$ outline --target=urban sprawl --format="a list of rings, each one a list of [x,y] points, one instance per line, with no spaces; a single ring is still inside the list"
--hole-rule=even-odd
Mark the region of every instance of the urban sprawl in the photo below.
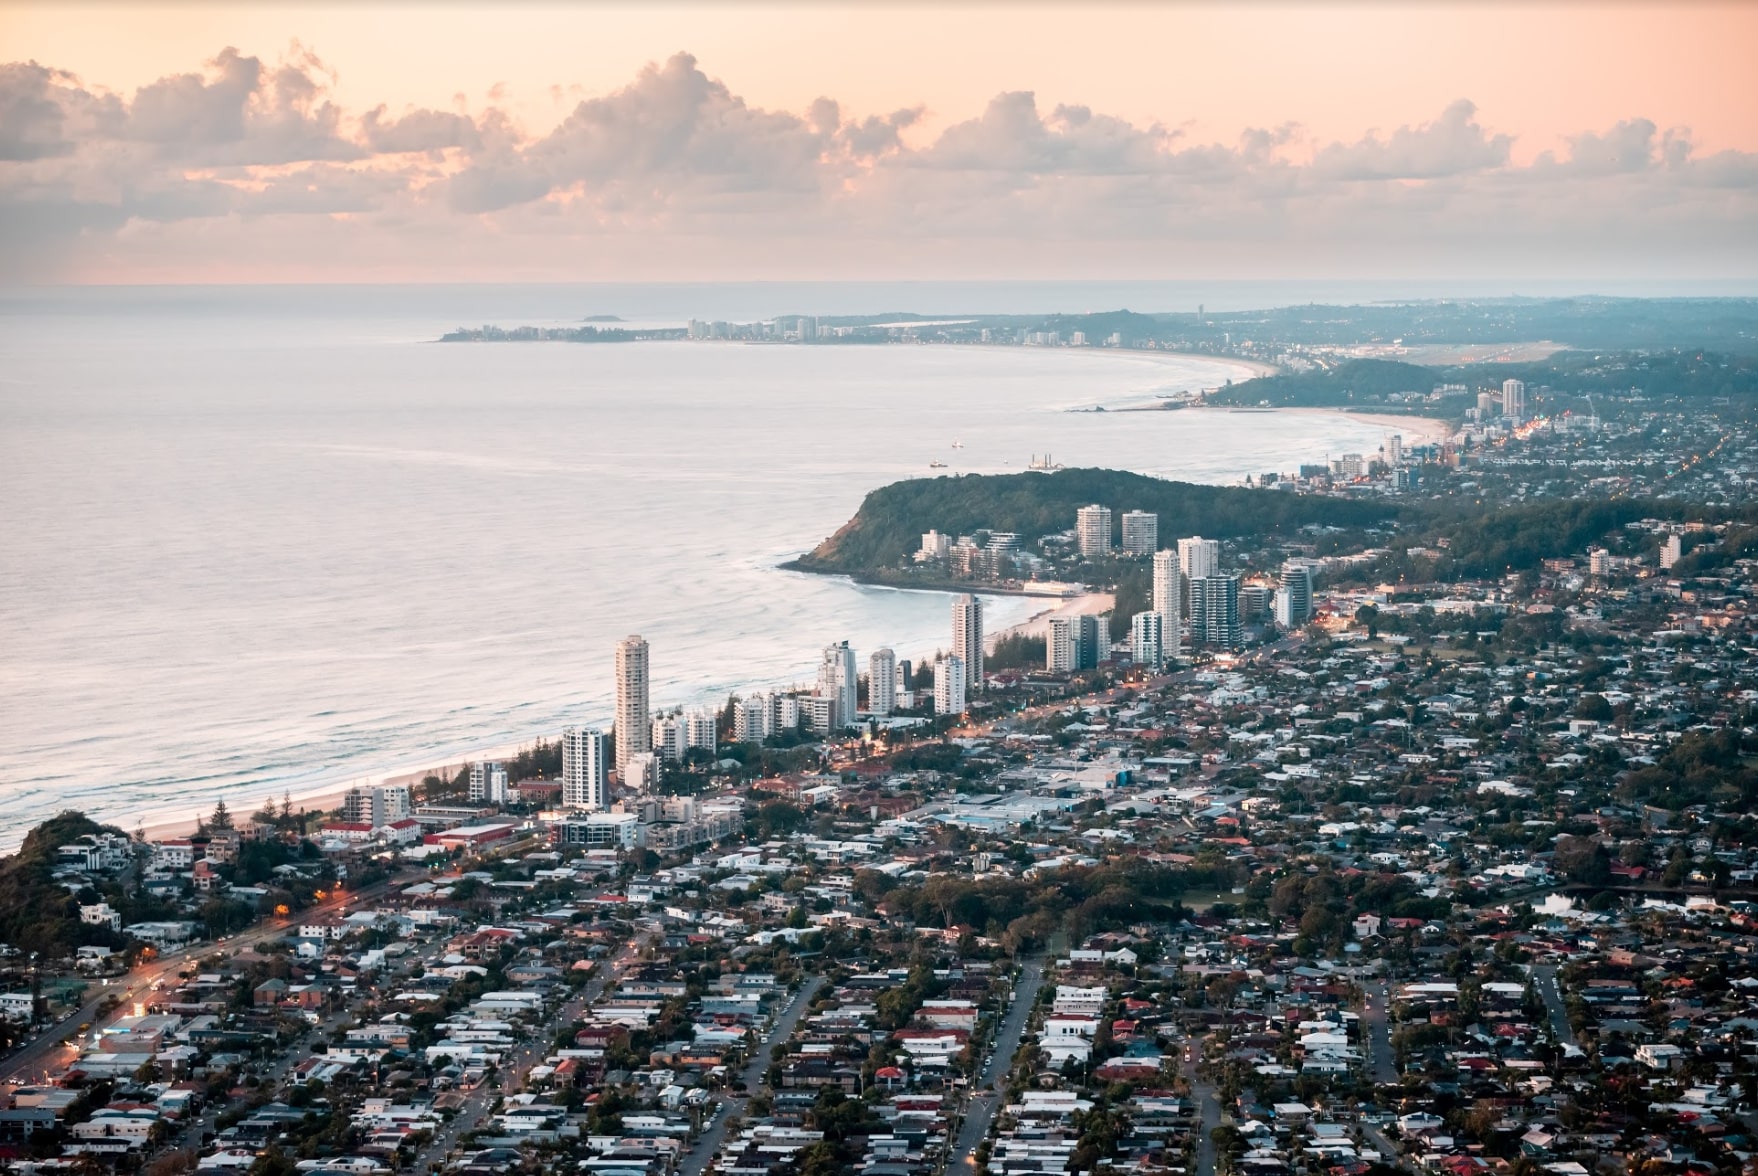
[[[518,755],[351,791],[338,812],[305,814],[283,799],[247,816],[217,808],[189,836],[136,838],[69,813],[37,829],[0,881],[8,933],[0,1155],[18,1173],[579,1173],[585,1176],[909,1176],[1158,1172],[1200,1176],[1659,1176],[1753,1171],[1758,1111],[1758,772],[1753,763],[1755,533],[1736,516],[1758,471],[1758,431],[1734,413],[1660,411],[1639,393],[1586,414],[1550,411],[1551,391],[1512,381],[1485,393],[1450,439],[1253,479],[1254,494],[1460,505],[1418,543],[1394,527],[1160,540],[1160,517],[1127,501],[1088,504],[1054,534],[930,528],[908,562],[971,588],[952,597],[946,648],[917,661],[831,642],[811,684],[678,711],[655,707],[649,644],[631,636],[614,649],[615,721],[572,727]],[[1006,579],[1043,594],[1056,611],[1019,631],[985,634],[981,590]],[[1119,583],[1132,565],[1148,586],[1131,608]]]

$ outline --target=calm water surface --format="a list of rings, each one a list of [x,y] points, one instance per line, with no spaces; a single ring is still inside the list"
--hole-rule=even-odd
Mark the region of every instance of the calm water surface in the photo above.
[[[908,346],[812,348],[723,344],[441,345],[427,341],[457,323],[559,321],[617,307],[565,305],[544,321],[542,290],[489,303],[314,290],[247,296],[99,292],[4,299],[0,326],[0,847],[58,809],[75,806],[128,827],[206,807],[223,794],[234,808],[378,773],[407,770],[609,718],[612,643],[633,631],[652,642],[656,704],[718,701],[734,689],[809,680],[822,645],[849,638],[861,658],[882,643],[915,658],[947,643],[948,599],[781,572],[775,565],[837,529],[872,488],[948,462],[954,471],[1015,471],[1046,450],[1066,465],[1104,465],[1215,483],[1380,444],[1382,428],[1343,416],[1074,413],[1070,408],[1137,403],[1241,374],[1210,362],[1090,352]],[[636,307],[651,322],[750,309],[761,294],[698,311],[695,303]],[[991,599],[992,630],[1030,615],[1032,602]]]

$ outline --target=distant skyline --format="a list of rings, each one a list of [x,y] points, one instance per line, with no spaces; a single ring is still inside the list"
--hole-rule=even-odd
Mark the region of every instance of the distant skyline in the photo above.
[[[1068,6],[1050,4],[781,6],[154,5],[1,4],[0,105],[0,282],[125,282],[1431,278],[1752,279],[1758,270],[1758,7],[1727,4]]]

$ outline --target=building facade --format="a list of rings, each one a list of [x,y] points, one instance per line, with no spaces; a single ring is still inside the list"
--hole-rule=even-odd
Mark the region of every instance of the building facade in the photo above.
[[[1109,556],[1112,551],[1112,513],[1111,508],[1095,504],[1077,510],[1076,535],[1080,554],[1088,557]]]
[[[1313,568],[1305,563],[1287,563],[1281,570],[1275,606],[1275,618],[1278,626],[1285,630],[1297,629],[1309,624],[1314,614]]]
[[[1132,510],[1124,513],[1121,519],[1121,547],[1125,554],[1139,556],[1151,556],[1158,548],[1158,517],[1156,513]]]
[[[939,714],[962,714],[966,706],[966,667],[962,658],[954,654],[941,661],[936,668],[934,695],[935,712]]]
[[[870,654],[868,680],[868,712],[879,717],[889,716],[896,707],[897,679],[898,668],[894,651],[888,647],[883,647]]]
[[[1150,610],[1138,613],[1131,620],[1131,655],[1135,665],[1158,669],[1163,663],[1162,630],[1162,619],[1159,613]]]
[[[1165,550],[1154,554],[1151,604],[1153,609],[1161,617],[1162,655],[1166,660],[1178,657],[1182,650],[1183,576],[1177,551]]]
[[[984,654],[985,646],[982,603],[979,598],[966,594],[955,597],[952,607],[952,653],[963,660],[966,677],[967,692],[981,692],[984,679]]]
[[[603,731],[593,728],[577,728],[569,727],[562,734],[563,770],[562,803],[564,807],[599,812],[608,807],[608,765],[606,761],[606,737]]]
[[[620,773],[631,756],[651,752],[649,645],[640,635],[631,635],[618,644],[615,653],[616,702],[614,729],[616,738],[616,766]]]

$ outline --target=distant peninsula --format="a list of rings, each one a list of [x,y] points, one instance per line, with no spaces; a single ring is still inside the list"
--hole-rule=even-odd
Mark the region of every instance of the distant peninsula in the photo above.
[[[1071,529],[1078,509],[1096,503],[1122,510],[1141,510],[1157,514],[1160,536],[1199,534],[1215,538],[1266,537],[1295,538],[1303,527],[1318,526],[1353,530],[1392,524],[1399,509],[1390,503],[1171,481],[1124,471],[1091,468],[1014,474],[946,476],[905,480],[872,491],[849,522],[806,554],[784,566],[792,570],[851,576],[865,581],[909,585],[929,575],[912,561],[925,533],[934,529],[948,534],[1001,533],[1016,536],[1021,549]]]

